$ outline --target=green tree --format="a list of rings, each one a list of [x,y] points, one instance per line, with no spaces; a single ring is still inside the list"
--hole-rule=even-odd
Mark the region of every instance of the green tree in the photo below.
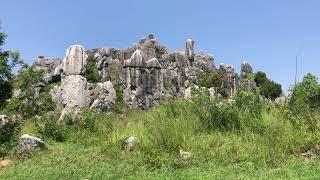
[[[4,32],[0,32],[0,109],[4,107],[6,100],[10,98],[12,94],[12,85],[11,81],[13,77],[12,69],[18,64],[23,62],[19,59],[19,53],[15,51],[6,51],[2,49],[3,46],[5,42],[6,35]]]
[[[273,100],[281,95],[282,91],[281,85],[267,78],[266,74],[263,72],[260,71],[256,73],[254,77],[254,81],[255,81],[260,90],[261,95],[269,99],[271,99]]]
[[[85,77],[86,75],[87,80],[92,83],[96,83],[100,81],[100,78],[98,70],[97,70],[94,56],[90,54],[87,59],[86,72]]]

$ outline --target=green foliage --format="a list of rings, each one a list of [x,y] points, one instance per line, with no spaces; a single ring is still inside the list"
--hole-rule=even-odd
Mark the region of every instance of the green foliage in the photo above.
[[[9,121],[9,122],[4,125],[0,125],[0,159],[2,158],[11,150],[17,145],[18,137],[17,138],[19,131],[20,133],[21,124],[16,121],[10,120]]]
[[[100,78],[99,73],[96,67],[96,64],[94,56],[91,54],[90,54],[87,59],[87,64],[85,68],[86,68],[85,75],[86,79],[91,83],[95,83],[100,82]]]
[[[192,111],[195,116],[198,117],[203,126],[205,130],[209,132],[212,131],[227,131],[238,130],[240,127],[240,119],[235,107],[232,104],[224,102],[218,102],[213,100],[207,95],[204,94],[200,96],[196,96],[193,100],[191,108],[190,106],[190,111]]]
[[[252,92],[242,91],[238,91],[235,97],[236,107],[243,113],[245,113],[251,116],[251,118],[261,118],[263,108],[263,104],[260,99],[258,95]]]
[[[8,114],[14,114],[19,113],[25,117],[31,117],[35,115],[41,108],[45,108],[47,107],[40,105],[42,104],[37,104],[37,97],[34,91],[34,85],[38,83],[42,80],[43,75],[43,71],[36,70],[34,66],[30,66],[32,67],[26,67],[24,71],[23,71],[13,79],[13,84],[15,88],[21,90],[21,94],[17,97],[15,97],[11,98],[4,109],[4,111]],[[47,102],[45,103],[49,103],[51,102]]]
[[[169,153],[178,153],[180,149],[186,147],[186,140],[195,132],[198,127],[197,123],[197,119],[193,116],[191,111],[188,112],[189,106],[186,102],[182,100],[176,101],[172,100],[168,100],[167,102],[162,104],[157,110],[153,112],[152,117],[149,121],[146,122],[147,134],[147,139],[151,146],[156,149],[161,151],[165,151]],[[178,129],[183,129],[183,131],[179,131]]]
[[[50,92],[54,86],[56,86],[60,84],[61,83],[50,83],[43,87],[40,91],[39,97],[36,98],[37,103],[36,104],[35,114],[41,115],[51,111],[53,111],[56,109],[56,105],[53,101]]]
[[[41,119],[36,121],[36,125],[37,133],[39,133],[40,134],[42,139],[44,140],[48,138],[59,142],[63,142],[66,141],[69,131],[69,129],[64,122],[65,121],[59,121],[59,115],[55,113],[49,113],[41,118]]]
[[[310,130],[314,131],[314,130],[318,129],[317,124],[315,117],[315,111],[319,110],[320,104],[320,84],[318,81],[317,77],[316,77],[310,73],[305,76],[304,75],[303,81],[297,84],[290,90],[291,92],[289,99],[289,107],[290,111],[287,111],[287,115],[295,125],[300,125],[303,123],[307,124]]]
[[[208,88],[213,87],[213,81],[210,73],[205,72],[201,72],[197,74],[197,83],[200,87],[204,87]]]
[[[20,60],[19,57],[19,53],[14,51],[3,51],[2,48],[5,42],[6,34],[2,32],[0,32],[0,110],[5,104],[7,99],[11,98],[13,88],[11,82],[13,75],[12,71],[14,67],[18,64],[22,64],[21,58]]]
[[[114,106],[112,107],[112,111],[118,114],[121,114],[125,112],[127,108],[125,102],[124,103],[123,91],[123,87],[121,83],[114,83],[114,85],[113,86],[116,91],[116,102]]]
[[[275,100],[273,99],[275,99],[281,95],[282,91],[281,85],[267,78],[266,74],[264,72],[258,71],[260,72],[255,73],[254,80],[259,88],[260,90],[261,95],[269,99]]]
[[[59,114],[57,113],[48,113],[40,119],[41,120],[36,121],[36,128],[38,133],[44,138],[49,138],[56,141],[61,142],[62,142],[66,141],[68,137],[69,137],[71,132],[85,132],[83,131],[94,132],[96,129],[96,121],[98,117],[98,115],[92,111],[88,109],[84,109],[82,113],[79,115],[68,113],[64,115],[63,119],[59,119]]]

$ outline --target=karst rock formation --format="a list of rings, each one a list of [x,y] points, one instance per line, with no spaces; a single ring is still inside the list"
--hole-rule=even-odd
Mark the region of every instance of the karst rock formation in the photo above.
[[[50,59],[40,56],[34,63],[35,67],[44,71],[44,75],[43,80],[44,84],[60,81],[60,85],[54,87],[51,91],[52,99],[63,112],[68,112],[69,110],[80,111],[87,106],[97,112],[108,110],[116,103],[117,97],[122,99],[125,104],[132,109],[146,110],[159,104],[167,98],[177,98],[182,97],[189,98],[193,88],[201,88],[197,82],[199,73],[214,74],[218,74],[221,83],[212,83],[217,85],[210,87],[206,87],[212,97],[232,97],[238,90],[242,88],[248,91],[255,91],[256,85],[252,78],[253,73],[252,68],[248,62],[242,62],[240,76],[237,75],[232,65],[221,64],[219,68],[216,68],[213,56],[208,54],[194,52],[195,41],[191,39],[187,39],[185,45],[185,50],[177,50],[173,52],[168,52],[167,48],[159,43],[152,33],[148,37],[142,38],[139,42],[128,48],[123,49],[111,48],[98,48],[86,50],[81,45],[74,45],[69,47],[63,60],[59,59]],[[85,75],[88,56],[94,57],[95,67],[99,74],[100,82],[95,84],[88,82]],[[120,92],[116,92],[114,85],[120,86]],[[116,96],[119,93],[123,96]]]

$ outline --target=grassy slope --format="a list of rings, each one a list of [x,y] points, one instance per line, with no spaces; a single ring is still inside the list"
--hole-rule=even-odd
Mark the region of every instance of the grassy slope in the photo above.
[[[12,166],[0,170],[0,179],[102,179],[116,178],[141,179],[210,179],[214,178],[225,179],[238,179],[259,178],[263,179],[282,178],[294,179],[299,178],[320,178],[320,159],[310,160],[301,157],[296,153],[285,152],[296,143],[298,148],[302,141],[307,141],[310,137],[293,129],[289,124],[281,121],[272,115],[264,113],[264,123],[267,134],[261,135],[249,132],[243,133],[203,133],[189,137],[183,147],[191,151],[193,156],[191,164],[186,167],[178,168],[173,165],[178,158],[178,153],[169,155],[168,153],[157,151],[159,154],[150,158],[146,152],[139,149],[129,152],[121,150],[118,145],[120,140],[131,135],[139,136],[142,146],[148,146],[147,134],[144,122],[151,118],[151,113],[145,112],[139,113],[129,113],[125,118],[120,118],[114,115],[106,115],[98,121],[98,128],[95,132],[79,131],[71,134],[66,142],[60,143],[46,139],[49,149],[45,151],[39,152],[26,159],[17,159]],[[24,125],[23,133],[37,134],[34,125],[30,120]],[[161,168],[154,168],[154,163],[158,164]]]

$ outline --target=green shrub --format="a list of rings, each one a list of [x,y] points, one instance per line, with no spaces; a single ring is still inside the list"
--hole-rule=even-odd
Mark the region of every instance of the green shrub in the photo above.
[[[315,76],[311,74],[307,74],[303,79],[303,81],[297,84],[290,89],[291,93],[289,97],[289,102],[288,106],[290,111],[285,111],[287,112],[287,116],[294,124],[298,126],[302,123],[308,125],[309,129],[313,131],[317,129],[318,129],[317,124],[317,120],[315,119],[315,115],[317,112],[319,108],[320,101],[319,96],[320,98],[320,84]]]
[[[43,77],[43,71],[36,70],[34,66],[30,66],[32,67],[26,67],[26,69],[21,73],[15,77],[13,81],[13,85],[16,89],[20,89],[21,90],[21,94],[17,97],[12,97],[7,104],[3,111],[7,113],[8,114],[16,114],[18,113],[28,118],[34,116],[37,112],[38,111],[40,106],[37,105],[37,98],[33,90],[33,86],[41,81]]]
[[[260,72],[255,73],[254,78],[254,80],[259,88],[261,95],[265,97],[273,100],[280,96],[282,92],[282,89],[280,84],[276,83],[273,81],[267,78],[266,74],[264,72],[258,71]]]
[[[43,140],[44,139],[48,138],[59,142],[65,142],[69,133],[69,129],[65,122],[63,121],[59,121],[59,115],[54,113],[49,113],[41,118],[41,119],[36,121],[36,125],[37,131],[41,136]]]
[[[214,100],[210,99],[210,97],[204,94],[204,95],[195,97],[192,102],[192,106],[189,110],[197,117],[198,117],[204,128],[208,131],[229,131],[236,130],[240,128],[240,120],[238,114],[238,113],[233,105],[223,101],[222,102],[218,102]]]
[[[96,67],[96,64],[94,56],[91,54],[90,54],[87,59],[87,64],[85,68],[86,68],[85,75],[86,79],[91,83],[95,83],[100,82],[100,78],[99,73]]]
[[[187,139],[198,130],[199,124],[196,117],[193,116],[191,111],[188,110],[189,106],[184,100],[173,101],[175,100],[169,100],[161,105],[152,114],[152,118],[145,123],[147,130],[147,134],[146,134],[148,141],[151,145],[153,147],[158,150],[170,153],[178,153],[181,148],[185,148],[187,145]]]
[[[121,83],[114,83],[113,86],[116,91],[116,102],[114,106],[112,107],[112,111],[118,114],[123,114],[126,110],[126,105],[124,101],[123,92],[123,87]]]
[[[84,109],[79,119],[77,120],[80,122],[78,122],[80,126],[79,128],[80,130],[84,129],[88,130],[92,132],[96,130],[96,120],[98,116],[97,115],[97,114],[89,109],[85,108],[87,109]]]
[[[208,88],[213,87],[213,83],[212,78],[210,73],[205,72],[201,72],[197,74],[197,85],[201,86],[199,87],[204,87]]]
[[[35,114],[41,115],[51,111],[54,111],[56,108],[56,104],[53,102],[52,97],[50,93],[51,89],[55,86],[61,84],[59,83],[52,83],[48,84],[40,90],[39,98],[38,96],[36,99],[37,102],[36,105],[37,106]]]
[[[11,120],[9,120],[9,122],[4,125],[0,125],[0,159],[3,157],[11,150],[17,145],[18,137],[17,138],[19,131],[20,133],[21,125],[19,122]]]
[[[242,113],[246,113],[248,114],[253,118],[261,118],[261,116],[263,108],[263,104],[258,95],[252,92],[242,91],[238,91],[235,97],[236,106]]]

